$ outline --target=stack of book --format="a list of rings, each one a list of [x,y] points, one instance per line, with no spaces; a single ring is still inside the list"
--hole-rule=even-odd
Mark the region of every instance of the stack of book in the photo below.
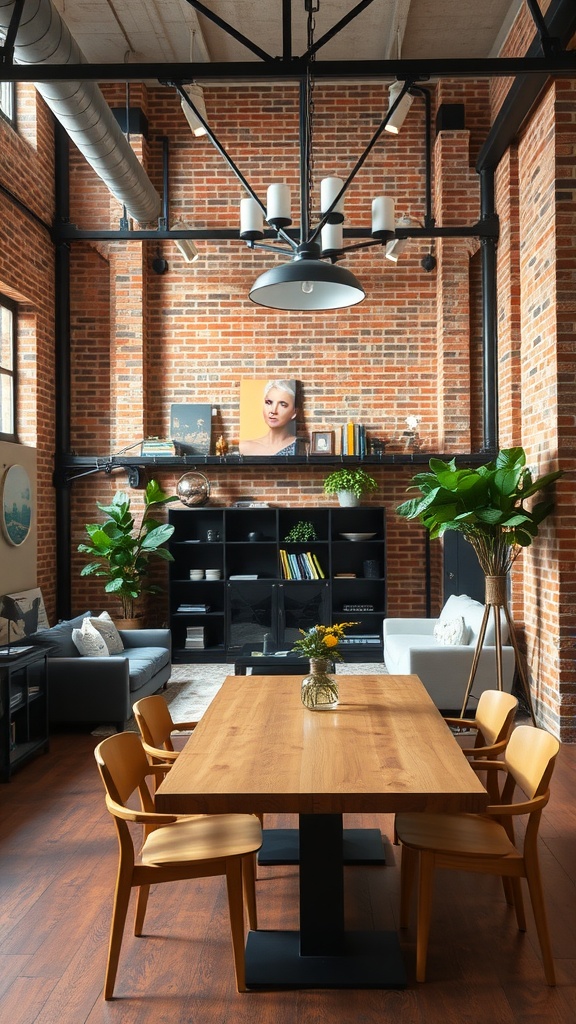
[[[160,455],[170,456],[176,454],[176,449],[174,441],[170,439],[164,439],[156,437],[151,437],[142,441],[141,448],[141,455],[146,455],[150,456],[155,455]]]
[[[190,613],[208,613],[210,610],[210,605],[203,603],[180,603],[177,608],[177,612]]]
[[[354,455],[362,457],[366,454],[366,427],[362,424],[349,421],[341,427],[341,455]]]
[[[188,626],[186,632],[185,649],[203,649],[205,645],[204,631],[204,627],[200,626]]]
[[[289,553],[284,549],[280,549],[280,556],[282,573],[283,579],[302,580],[313,580],[324,579],[325,575],[315,554],[310,552],[305,552]]]

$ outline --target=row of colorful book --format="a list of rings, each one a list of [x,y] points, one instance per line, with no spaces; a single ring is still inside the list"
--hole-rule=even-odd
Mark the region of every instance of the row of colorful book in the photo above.
[[[315,554],[310,552],[304,552],[292,553],[288,552],[284,549],[280,549],[280,556],[282,573],[283,579],[304,580],[311,580],[324,579],[325,575]]]
[[[349,421],[341,427],[341,441],[340,450],[342,455],[348,455],[365,456],[367,449],[367,438],[365,425]]]

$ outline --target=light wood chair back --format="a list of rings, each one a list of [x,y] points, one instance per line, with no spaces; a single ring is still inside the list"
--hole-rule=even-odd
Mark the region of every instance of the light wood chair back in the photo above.
[[[112,999],[131,890],[138,889],[135,917],[134,934],[139,937],[142,933],[150,886],[163,882],[220,875],[226,878],[237,990],[245,991],[245,948],[244,903],[246,907],[250,929],[257,928],[255,885],[255,854],[262,842],[261,826],[256,816],[241,814],[204,815],[196,817],[157,813],[147,781],[148,776],[163,777],[170,765],[150,765],[140,739],[135,733],[124,732],[106,738],[96,747],[95,757],[106,792],[106,805],[114,820],[119,844],[119,860],[104,988],[104,1000]],[[138,853],[134,843],[132,823],[143,826],[144,841]],[[140,809],[134,809],[134,796],[139,794]]]
[[[400,927],[407,927],[411,894],[416,873],[419,878],[416,978],[424,982],[431,918],[434,869],[439,868],[497,875],[502,877],[507,902],[514,906],[519,930],[526,931],[521,879],[527,879],[547,983],[555,985],[555,974],[538,858],[538,831],[542,812],[549,799],[549,784],[560,745],[558,740],[543,730],[532,726],[518,726],[512,733],[502,761],[479,760],[472,765],[488,772],[504,774],[504,782],[498,802],[490,805],[484,815],[458,814],[403,813],[396,816],[396,833],[402,845]],[[523,842],[516,844],[513,824],[515,816],[528,816]],[[526,799],[516,799],[518,789]]]
[[[462,748],[467,757],[495,757],[505,749],[511,734],[518,705],[518,699],[511,694],[501,690],[484,690],[480,696],[474,719],[446,717],[446,722],[455,729],[470,730],[475,733],[473,746]]]
[[[141,699],[134,704],[133,709],[136,722],[142,738],[143,745],[153,764],[173,762],[179,753],[174,749],[172,734],[177,731],[188,730],[192,731],[197,725],[197,721],[177,722],[173,720],[164,697],[158,694],[149,696]]]

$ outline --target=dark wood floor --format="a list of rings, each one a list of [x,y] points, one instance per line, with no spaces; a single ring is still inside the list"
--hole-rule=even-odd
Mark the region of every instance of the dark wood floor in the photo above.
[[[185,1022],[225,1024],[320,1024],[333,1021],[349,1024],[479,1024],[567,1024],[576,1020],[576,746],[562,748],[542,829],[541,857],[558,979],[556,990],[546,986],[532,924],[526,934],[518,934],[513,913],[506,907],[498,880],[450,873],[438,874],[427,983],[419,986],[414,981],[414,930],[401,935],[410,982],[404,991],[313,991],[236,994],[234,987],[225,895],[221,879],[163,885],[151,894],[144,938],[135,939],[127,929],[114,1002],[103,1003],[102,985],[117,853],[115,836],[103,800],[92,752],[97,740],[85,734],[55,735],[49,754],[31,762],[0,787],[0,1019],[15,1024],[178,1024]],[[398,910],[398,867],[347,868],[347,913],[350,926],[395,928]],[[297,877],[294,867],[259,868],[258,893],[261,928],[296,927]],[[391,836],[391,818],[358,817],[347,824],[377,825]]]

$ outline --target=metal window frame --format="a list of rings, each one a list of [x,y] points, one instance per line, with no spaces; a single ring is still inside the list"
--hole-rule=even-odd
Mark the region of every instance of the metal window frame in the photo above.
[[[9,442],[18,443],[17,423],[18,397],[18,384],[17,363],[18,349],[17,342],[18,334],[17,330],[18,314],[18,308],[17,303],[0,292],[0,306],[10,311],[12,315],[12,370],[0,363],[0,376],[12,378],[12,398],[13,432],[7,432],[0,430],[0,440]]]

